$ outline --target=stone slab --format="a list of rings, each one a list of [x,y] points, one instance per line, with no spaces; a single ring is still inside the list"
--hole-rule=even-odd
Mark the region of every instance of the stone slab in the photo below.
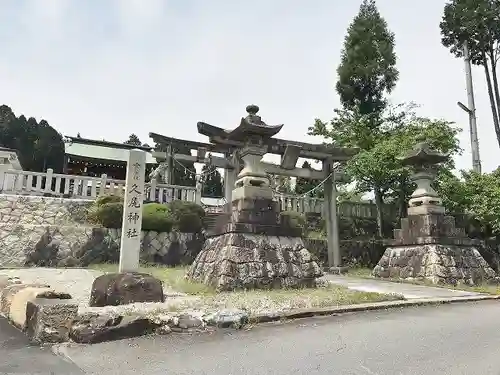
[[[20,290],[13,295],[8,314],[9,320],[17,327],[23,330],[26,328],[27,310],[27,306],[28,302],[39,298],[52,299],[71,299],[70,295],[66,293],[59,293],[47,287],[28,287]]]
[[[72,326],[69,333],[69,337],[76,343],[93,344],[108,341],[140,336],[153,333],[162,326],[162,322],[156,322],[145,317],[121,316],[116,317],[88,315],[79,317]]]
[[[45,284],[39,283],[16,284],[9,285],[4,288],[0,292],[0,311],[2,315],[8,317],[10,312],[12,301],[15,295],[20,291],[26,288],[32,287],[37,288],[50,288],[50,286]]]
[[[69,332],[74,320],[78,314],[78,304],[71,300],[37,298],[28,302],[26,308],[26,333],[31,340],[37,343],[57,343],[69,341]]]

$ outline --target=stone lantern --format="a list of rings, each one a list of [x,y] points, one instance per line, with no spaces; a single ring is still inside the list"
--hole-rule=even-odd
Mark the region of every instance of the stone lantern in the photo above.
[[[455,227],[455,217],[446,215],[441,199],[432,187],[436,174],[438,164],[447,160],[449,156],[431,149],[427,143],[421,141],[409,153],[400,159],[403,165],[411,166],[414,172],[410,179],[418,185],[409,200],[408,211],[408,217],[401,219],[401,228],[394,230],[394,238],[373,271],[374,277],[404,279],[408,280],[417,279],[428,280],[434,283],[474,285],[495,279],[497,275],[480,254],[478,248],[482,243],[478,240],[468,238],[464,229]]]
[[[417,144],[405,157],[401,158],[403,165],[412,166],[414,170],[411,180],[416,183],[417,187],[411,196],[409,201],[408,214],[413,215],[432,213],[444,214],[444,209],[441,199],[432,187],[432,184],[436,178],[437,164],[446,161],[449,156],[430,149],[427,143],[423,142]]]

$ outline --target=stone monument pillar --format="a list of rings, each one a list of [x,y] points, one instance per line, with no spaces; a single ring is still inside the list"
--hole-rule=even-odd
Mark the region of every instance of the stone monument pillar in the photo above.
[[[495,273],[480,254],[477,248],[480,244],[479,240],[471,239],[466,236],[464,229],[455,227],[455,217],[445,215],[445,210],[442,205],[442,201],[431,185],[436,175],[436,165],[446,160],[448,156],[431,150],[426,143],[419,143],[409,154],[402,158],[403,164],[411,166],[415,169],[411,180],[416,183],[417,187],[409,200],[408,217],[401,219],[401,228],[394,230],[394,239],[372,272],[374,276],[383,278],[418,279],[425,279],[437,284],[463,284],[472,285],[490,281],[496,277]]]
[[[225,134],[227,142],[242,142],[241,148],[235,152],[244,163],[244,167],[238,175],[231,196],[231,201],[226,204],[226,213],[216,225],[215,236],[209,238],[188,271],[186,277],[190,280],[207,284],[221,290],[298,287],[315,286],[317,278],[323,275],[319,266],[305,247],[300,232],[285,220],[281,220],[278,204],[274,201],[270,183],[261,161],[268,148],[271,137],[280,131],[282,125],[272,126],[265,124],[257,114],[259,108],[253,104],[247,107],[248,116],[242,119],[239,127]]]
[[[134,272],[138,270],[139,266],[139,258],[141,239],[142,217],[142,210],[144,195],[145,183],[146,155],[144,151],[137,149],[129,150],[129,157],[127,165],[125,189],[120,251],[119,272]]]
[[[120,305],[138,302],[164,302],[162,282],[151,275],[139,272],[139,261],[141,238],[142,214],[145,186],[145,168],[146,156],[143,150],[134,149],[130,151],[127,165],[122,227],[119,266],[119,273],[107,273],[96,278],[92,284],[89,306],[94,307],[101,307],[111,305]]]

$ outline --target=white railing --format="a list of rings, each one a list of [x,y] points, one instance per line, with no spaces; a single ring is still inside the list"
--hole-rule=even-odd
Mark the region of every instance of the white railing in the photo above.
[[[1,192],[5,194],[28,195],[46,195],[58,197],[62,197],[86,199],[94,199],[99,196],[108,195],[124,195],[125,181],[121,180],[109,179],[105,173],[99,177],[95,177],[71,175],[53,173],[53,169],[48,169],[46,173],[12,170],[0,172],[0,182]],[[145,184],[145,196],[148,200],[162,203],[166,203],[172,200],[183,200],[197,202],[201,197],[196,187],[180,186],[175,185],[159,184],[154,181]]]
[[[46,173],[12,170],[0,171],[0,192],[5,194],[26,195],[45,195],[57,197],[63,197],[85,199],[94,199],[99,196],[108,195],[124,195],[125,181],[121,180],[110,179],[104,174],[100,177],[95,177],[60,174],[53,173],[53,169],[48,169]],[[175,200],[193,201],[201,205],[201,184],[195,187],[161,184],[154,181],[145,184],[145,198],[150,201],[165,203]],[[281,211],[295,211],[301,213],[312,212],[321,214],[324,206],[324,198],[302,197],[285,194],[275,194],[274,199],[278,201]],[[372,218],[376,217],[376,209],[374,204],[369,202],[342,202],[337,205],[339,214],[348,217],[357,217]],[[208,211],[218,212],[223,211],[222,208],[205,206]]]
[[[292,195],[282,194],[275,194],[274,198],[279,204],[281,211],[295,211],[300,213],[311,212],[322,213],[324,200],[320,198],[306,197],[300,197]]]
[[[278,201],[280,206],[281,211],[295,211],[299,213],[323,213],[324,202],[324,198],[300,197],[292,195],[282,194],[275,194],[274,199]],[[367,202],[356,202],[345,201],[337,203],[337,211],[339,215],[347,217],[370,218],[376,218],[376,207],[374,203],[366,201]],[[391,217],[394,217],[396,207],[385,204],[384,209],[388,212]]]

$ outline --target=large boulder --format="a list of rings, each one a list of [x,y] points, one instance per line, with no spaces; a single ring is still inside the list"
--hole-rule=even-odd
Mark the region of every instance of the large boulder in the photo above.
[[[133,272],[128,272],[124,273],[115,273],[105,274],[98,277],[93,282],[89,304],[92,307],[114,306],[139,302],[164,302],[164,298],[162,282],[149,274]]]

